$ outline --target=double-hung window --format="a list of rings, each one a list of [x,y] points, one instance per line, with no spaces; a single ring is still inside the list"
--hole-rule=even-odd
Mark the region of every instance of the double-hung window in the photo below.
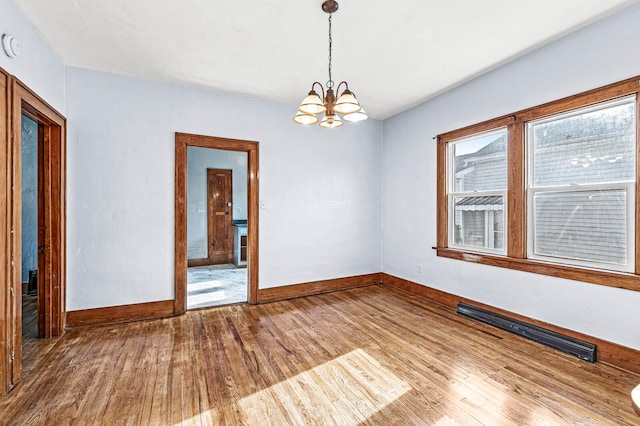
[[[474,251],[504,254],[506,249],[505,234],[507,175],[507,132],[504,128],[491,132],[475,135],[449,143],[448,148],[449,175],[448,194],[449,209],[451,216],[449,234],[449,246],[463,248]]]
[[[438,136],[437,210],[437,252],[438,256],[607,285],[640,291],[640,191],[638,184],[639,132],[640,76],[621,82],[442,134]]]
[[[634,208],[635,204],[636,146],[635,97],[628,97],[527,123],[528,183],[528,258],[573,265],[630,272],[634,271]]]

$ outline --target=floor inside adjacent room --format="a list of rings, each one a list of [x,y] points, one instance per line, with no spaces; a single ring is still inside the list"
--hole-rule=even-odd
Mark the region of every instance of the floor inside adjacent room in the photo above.
[[[37,294],[23,294],[22,299],[22,330],[23,342],[24,342],[30,339],[38,339]]]
[[[187,271],[187,309],[190,310],[246,302],[248,298],[247,281],[247,268],[238,268],[232,264],[224,264],[196,267],[189,267]]]

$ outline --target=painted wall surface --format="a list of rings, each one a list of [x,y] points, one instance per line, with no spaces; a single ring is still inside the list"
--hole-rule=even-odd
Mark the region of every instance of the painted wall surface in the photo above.
[[[382,268],[384,272],[448,292],[640,350],[640,293],[621,289],[572,281],[437,257],[431,247],[436,244],[436,143],[432,138],[438,134],[621,80],[640,74],[640,3],[628,8],[406,112],[384,121],[383,166],[383,214],[384,218]],[[422,266],[422,273],[418,273],[418,265]]]
[[[10,58],[5,55],[4,51],[0,50],[0,67],[10,74],[14,75],[63,115],[65,110],[65,68],[38,33],[31,25],[14,3],[10,0],[0,0],[0,34],[9,34],[13,36],[19,41],[21,48],[21,53],[18,57]],[[23,248],[22,271],[22,282],[28,282],[28,271],[37,269],[37,195],[35,186],[37,179],[37,169],[34,170],[37,135],[37,125],[31,120],[27,119],[22,126],[23,136],[28,136],[21,147],[23,159],[23,179],[22,183],[23,195],[23,210],[22,214],[23,226],[22,244]]]
[[[174,282],[174,131],[258,141],[260,162],[260,198],[265,208],[259,211],[260,247],[259,287],[263,288],[377,272],[380,268],[381,208],[381,175],[382,122],[372,120],[331,131],[317,127],[301,127],[291,121],[296,106],[261,101],[217,92],[134,79],[67,67],[68,157],[68,260],[67,309],[73,310],[172,299]]]
[[[240,152],[194,147],[188,147],[187,152],[188,165],[187,196],[187,243],[188,259],[199,259],[208,257],[208,217],[207,213],[208,201],[207,168],[215,168],[232,170],[232,196],[233,201],[232,220],[247,220],[247,176],[248,154],[244,152]]]
[[[21,126],[21,167],[22,179],[21,183],[22,201],[22,283],[28,282],[29,270],[37,270],[38,220],[38,193],[37,183],[38,179],[37,158],[38,127],[37,123],[28,117],[23,115]]]
[[[0,34],[10,34],[18,40],[21,46],[21,53],[18,57],[9,58],[0,47],[0,67],[9,73],[13,74],[54,108],[62,114],[65,115],[65,68],[38,33],[28,21],[12,0],[0,0]]]

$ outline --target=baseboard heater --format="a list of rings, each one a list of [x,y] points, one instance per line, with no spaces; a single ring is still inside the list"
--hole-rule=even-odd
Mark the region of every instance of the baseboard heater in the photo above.
[[[459,303],[457,309],[457,313],[514,333],[547,346],[574,356],[589,362],[596,362],[596,345],[578,340],[555,332],[514,319],[463,303]]]

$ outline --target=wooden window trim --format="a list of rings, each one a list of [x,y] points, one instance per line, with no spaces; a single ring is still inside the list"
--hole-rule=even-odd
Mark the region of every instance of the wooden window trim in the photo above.
[[[437,140],[437,255],[443,257],[585,282],[637,291],[640,290],[640,212],[640,75],[632,78],[558,100],[438,135]],[[526,222],[527,206],[526,191],[525,122],[635,94],[636,96],[636,143],[635,256],[635,273],[616,272],[556,264],[538,260],[527,259],[527,226]],[[471,135],[507,126],[508,132],[508,153],[507,228],[506,233],[507,255],[503,256],[481,253],[448,247],[448,222],[447,173],[447,143]]]

